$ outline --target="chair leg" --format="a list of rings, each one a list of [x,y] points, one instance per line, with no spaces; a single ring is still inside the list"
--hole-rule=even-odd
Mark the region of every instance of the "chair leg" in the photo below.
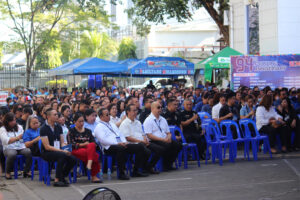
[[[194,147],[194,149],[196,156],[198,167],[200,167],[200,162],[198,148],[196,147]]]
[[[223,165],[222,152],[222,145],[220,144],[218,145],[217,145],[219,157],[219,165],[222,166]]]

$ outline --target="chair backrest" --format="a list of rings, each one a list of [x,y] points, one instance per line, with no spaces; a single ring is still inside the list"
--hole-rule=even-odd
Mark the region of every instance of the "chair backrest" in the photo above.
[[[181,130],[178,126],[169,126],[170,131],[172,135],[172,140],[176,140],[176,137],[175,132],[178,131],[180,133],[182,141],[182,143],[186,143],[185,137],[184,136]]]
[[[206,119],[211,119],[212,118],[210,114],[206,112],[199,112],[197,113],[201,120]]]
[[[41,139],[38,141],[38,145],[40,153],[43,151],[41,151],[42,147],[42,140]]]
[[[226,138],[229,139],[233,140],[236,139],[236,138],[233,138],[233,136],[232,132],[231,127],[234,127],[236,131],[237,135],[236,135],[238,139],[239,138],[241,138],[241,134],[240,133],[238,124],[235,121],[231,120],[224,120],[220,122],[220,128],[222,129],[224,126],[226,130]]]
[[[208,143],[213,142],[220,141],[220,139],[217,133],[217,129],[216,128],[213,124],[209,124],[206,128],[206,131],[205,138],[207,142]]]
[[[244,129],[245,136],[246,138],[250,138],[252,137],[251,132],[249,127],[250,123],[253,127],[254,128],[254,132],[255,136],[260,136],[260,134],[257,129],[256,124],[252,119],[246,118],[247,119],[243,119],[239,120],[240,127],[241,127],[243,131]]]

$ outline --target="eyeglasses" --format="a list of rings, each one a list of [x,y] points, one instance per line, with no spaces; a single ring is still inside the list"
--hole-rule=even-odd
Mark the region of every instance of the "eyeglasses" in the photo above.
[[[159,106],[158,105],[157,109],[161,109],[163,107]]]
[[[109,116],[109,114],[105,114],[107,115],[103,114],[103,116],[107,116],[105,117]]]

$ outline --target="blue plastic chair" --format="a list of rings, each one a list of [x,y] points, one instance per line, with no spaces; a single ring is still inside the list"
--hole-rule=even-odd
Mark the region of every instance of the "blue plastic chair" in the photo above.
[[[233,146],[231,141],[221,140],[221,138],[220,138],[216,128],[213,124],[209,124],[209,125],[205,127],[205,136],[207,144],[206,157],[210,156],[209,155],[209,147],[211,147],[212,162],[215,163],[215,158],[217,157],[219,160],[219,165],[222,166],[223,164],[222,151],[222,147],[226,145],[228,145],[230,150],[229,153],[230,151],[229,157],[230,155],[230,160],[232,160],[233,154],[232,155],[232,150]],[[205,162],[207,165],[207,158]]]
[[[197,113],[201,120],[206,119],[211,119],[212,117],[209,113],[205,112],[199,112]]]
[[[33,155],[32,159],[31,174],[31,180],[35,179],[34,178],[34,171],[35,163],[37,163],[39,174],[39,181],[41,178],[41,158],[39,157],[34,157]]]
[[[259,142],[259,141],[263,141],[264,153],[267,153],[268,150],[271,158],[272,158],[272,154],[270,148],[269,139],[267,135],[260,135],[260,134],[257,129],[256,125],[254,121],[250,119],[242,119],[239,121],[240,127],[244,130],[245,134],[245,137],[251,140],[253,155],[254,159],[257,160],[257,153]],[[249,127],[250,123],[254,129],[254,136],[251,135],[251,132]]]
[[[19,167],[22,172],[24,169],[24,163],[25,157],[22,155],[17,155],[15,160],[14,163],[14,179],[18,179],[18,169]]]
[[[221,130],[224,126],[226,129],[226,140],[232,141],[234,145],[233,146],[233,150],[234,158],[236,158],[237,154],[237,144],[239,143],[243,143],[244,145],[244,155],[245,159],[247,155],[248,160],[250,160],[249,155],[249,144],[250,140],[249,138],[245,138],[241,137],[241,136],[238,124],[235,121],[231,120],[223,120],[220,124]],[[233,138],[232,129],[231,131],[232,126],[234,128],[237,134],[237,138]],[[225,150],[224,153],[225,155]]]
[[[194,158],[196,154],[196,156],[198,167],[200,167],[199,153],[198,151],[197,144],[193,143],[187,143],[181,130],[178,126],[169,126],[170,131],[172,135],[172,139],[175,140],[176,140],[175,131],[178,131],[180,133],[182,140],[183,150],[182,148],[184,160],[184,168],[187,169],[188,167],[188,163],[187,159],[188,155],[188,151],[189,149],[192,153],[192,154]],[[181,165],[181,160],[182,156],[180,153],[179,157],[178,162],[179,160],[179,168]]]

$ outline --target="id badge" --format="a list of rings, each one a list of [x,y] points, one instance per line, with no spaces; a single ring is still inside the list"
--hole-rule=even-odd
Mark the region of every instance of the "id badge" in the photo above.
[[[122,142],[120,137],[118,136],[117,135],[116,139],[118,143],[121,143]]]
[[[59,149],[60,149],[60,142],[58,141],[54,141],[54,148]]]

